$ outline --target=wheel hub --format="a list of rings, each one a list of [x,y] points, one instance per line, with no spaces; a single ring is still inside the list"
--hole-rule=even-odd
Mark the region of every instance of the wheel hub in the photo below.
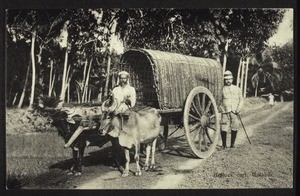
[[[203,127],[207,127],[209,124],[209,118],[207,116],[203,115],[200,120],[202,128]]]

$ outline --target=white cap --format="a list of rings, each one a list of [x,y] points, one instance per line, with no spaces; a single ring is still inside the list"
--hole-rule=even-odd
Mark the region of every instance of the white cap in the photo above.
[[[224,72],[224,79],[233,79],[233,76],[231,71],[228,70]]]
[[[120,71],[118,74],[118,76],[125,75],[127,77],[129,77],[129,73],[125,71]]]

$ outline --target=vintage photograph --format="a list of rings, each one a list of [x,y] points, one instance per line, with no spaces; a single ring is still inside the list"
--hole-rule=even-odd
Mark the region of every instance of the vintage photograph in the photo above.
[[[5,9],[5,50],[6,164],[6,190],[62,189],[67,190],[94,190],[139,189],[143,190],[182,189],[294,189],[294,141],[294,22],[295,10],[291,8],[188,8],[91,8],[87,9]]]

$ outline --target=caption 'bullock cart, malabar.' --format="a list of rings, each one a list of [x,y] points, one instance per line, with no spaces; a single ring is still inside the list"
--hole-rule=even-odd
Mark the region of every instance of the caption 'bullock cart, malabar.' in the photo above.
[[[184,127],[187,143],[196,157],[203,158],[209,157],[215,149],[218,142],[220,131],[220,117],[217,107],[220,103],[223,84],[222,66],[215,60],[207,58],[202,58],[155,50],[141,49],[132,49],[127,51],[123,54],[117,67],[119,71],[124,70],[130,73],[130,84],[136,89],[137,97],[137,105],[148,106],[157,108],[162,117],[162,124],[164,128],[163,135],[165,143],[169,135],[169,122],[171,118],[176,119],[175,122],[179,127]],[[117,77],[113,76],[109,80],[112,87],[117,81]],[[94,115],[91,119],[99,123],[99,115]],[[75,140],[76,136],[68,142],[67,147]],[[77,122],[81,120],[81,118],[77,118]],[[88,125],[86,129],[92,126]]]

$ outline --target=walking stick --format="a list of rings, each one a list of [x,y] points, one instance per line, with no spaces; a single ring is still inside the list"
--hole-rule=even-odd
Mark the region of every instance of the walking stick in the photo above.
[[[251,146],[251,143],[245,128],[241,118],[239,114],[237,114],[238,117],[241,123],[246,135],[248,140]]]

